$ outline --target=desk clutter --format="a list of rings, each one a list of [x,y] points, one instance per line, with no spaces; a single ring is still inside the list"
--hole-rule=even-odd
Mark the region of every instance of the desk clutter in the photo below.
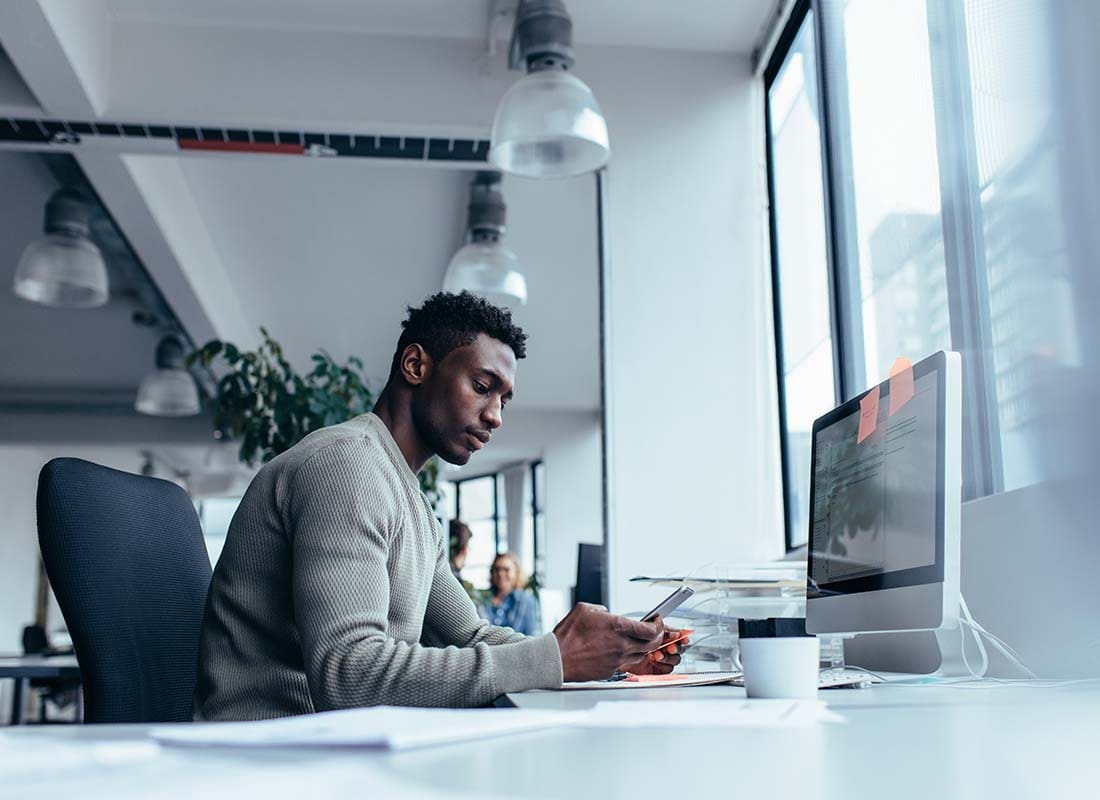
[[[717,575],[635,576],[630,582],[668,589],[681,586],[691,587],[695,593],[691,600],[678,608],[666,620],[670,625],[690,627],[694,630],[684,654],[683,672],[726,671],[741,672],[739,624],[741,620],[761,620],[771,618],[804,618],[806,605],[806,568],[803,562],[788,561],[733,565],[720,568]],[[840,667],[843,663],[843,643],[840,637],[819,637],[821,667]]]

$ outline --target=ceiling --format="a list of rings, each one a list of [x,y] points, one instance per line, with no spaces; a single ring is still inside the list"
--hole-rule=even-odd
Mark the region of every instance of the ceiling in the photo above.
[[[357,160],[326,161],[248,157],[179,159],[187,184],[251,326],[265,326],[273,337],[284,342],[291,360],[303,366],[319,347],[341,360],[353,354],[362,358],[375,389],[384,384],[405,311],[441,288],[446,265],[463,238],[470,172],[374,164]],[[509,178],[502,185],[510,219],[504,240],[519,256],[529,289],[530,304],[514,309],[514,318],[530,334],[529,358],[519,366],[514,407],[577,411],[598,408],[598,322],[594,179],[588,177],[542,184]]]
[[[124,246],[102,214],[92,226],[107,264],[112,286],[112,300],[103,307],[85,310],[54,309],[17,298],[10,289],[20,255],[28,243],[42,235],[43,215],[46,202],[60,185],[56,175],[72,171],[75,167],[55,161],[71,162],[69,158],[14,152],[0,152],[0,183],[6,196],[0,223],[0,404],[20,399],[80,397],[90,402],[116,403],[130,400],[143,376],[153,368],[158,332],[133,324],[131,317],[143,305],[138,299],[140,276],[135,277]],[[46,158],[55,159],[52,169]]]
[[[113,20],[127,22],[284,30],[340,31],[384,35],[448,38],[484,41],[488,38],[490,8],[513,10],[517,0],[310,0],[186,0],[108,0]],[[571,0],[566,4],[574,23],[575,43],[579,45],[649,48],[708,52],[751,53],[778,0],[650,0]],[[498,25],[498,38],[507,39],[511,24]]]
[[[438,120],[444,135],[462,135],[475,119],[480,131],[509,80],[501,57],[488,78],[468,58],[469,46],[436,47],[431,38],[485,43],[491,2],[482,0],[83,0],[79,6],[40,0],[0,6],[0,114],[46,118],[148,121],[231,123],[239,116],[321,130],[343,115],[360,124],[401,126]],[[252,347],[258,327],[264,325],[300,366],[319,348],[339,359],[360,356],[374,388],[381,388],[406,309],[441,288],[445,266],[463,238],[469,171],[362,160],[229,155],[140,154],[92,147],[75,150],[73,156],[175,314],[197,343],[219,336]],[[597,222],[594,179],[536,182],[506,177],[502,186],[509,213],[506,243],[517,253],[528,283],[530,302],[513,313],[529,335],[528,358],[519,365],[510,434],[495,447],[494,460],[533,458],[562,425],[592,425],[599,407],[599,362]],[[0,227],[0,316],[0,387],[34,393],[57,391],[82,399],[98,393],[126,400],[151,365],[158,333],[132,325],[133,297],[118,292],[107,307],[90,312],[59,311],[23,303],[6,291],[21,247],[40,231],[42,207],[58,181],[37,155],[0,151],[0,184],[6,188]],[[655,0],[571,0],[577,44],[745,54],[754,46],[777,0],[689,0],[675,5]],[[324,32],[373,34],[375,60],[363,59],[363,43]],[[126,269],[111,277],[116,288],[127,288]],[[215,29],[247,29],[251,35],[216,35]],[[507,38],[511,22],[501,17],[498,40]],[[400,65],[392,60],[395,51],[409,51]]]

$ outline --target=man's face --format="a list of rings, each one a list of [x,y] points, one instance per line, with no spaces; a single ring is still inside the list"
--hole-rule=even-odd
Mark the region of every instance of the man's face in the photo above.
[[[471,344],[457,348],[432,365],[430,373],[414,394],[412,410],[414,422],[420,435],[436,454],[451,464],[462,465],[468,462],[472,454],[488,443],[491,435],[502,423],[502,408],[512,399],[517,359],[509,346],[484,334],[480,334]]]

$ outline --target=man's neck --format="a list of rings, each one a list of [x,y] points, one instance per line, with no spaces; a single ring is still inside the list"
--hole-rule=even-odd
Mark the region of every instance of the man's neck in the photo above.
[[[417,431],[412,418],[410,399],[401,392],[387,387],[380,395],[373,409],[373,413],[380,418],[390,432],[413,473],[418,473],[433,454],[423,442]]]

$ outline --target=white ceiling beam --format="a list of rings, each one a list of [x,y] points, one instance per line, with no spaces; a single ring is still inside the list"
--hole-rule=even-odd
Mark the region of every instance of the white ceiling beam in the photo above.
[[[161,156],[120,156],[101,152],[77,154],[77,159],[105,205],[126,235],[131,245],[184,327],[198,345],[211,338],[225,339],[250,348],[257,340],[257,330],[246,315],[202,218],[179,163],[174,159]]]
[[[82,0],[74,3],[67,0],[21,0],[0,3],[0,41],[25,82],[47,115],[72,119],[98,118],[106,108],[109,89],[111,18],[105,3],[100,0]]]
[[[21,77],[5,51],[0,48],[0,116],[21,117],[42,117],[44,113],[33,95]]]
[[[487,62],[483,42],[345,34],[308,30],[223,29],[180,25],[151,25],[120,21],[113,31],[111,115],[127,120],[275,128],[487,138],[498,100],[520,75],[507,70],[503,55]]]
[[[130,157],[107,149],[76,149],[73,154],[187,332],[198,344],[210,338],[224,338],[247,346],[257,337],[243,312],[180,168],[175,159],[159,157]],[[101,119],[107,108],[110,88],[112,21],[105,0],[24,0],[0,3],[0,40],[19,74],[47,115],[65,119]]]

